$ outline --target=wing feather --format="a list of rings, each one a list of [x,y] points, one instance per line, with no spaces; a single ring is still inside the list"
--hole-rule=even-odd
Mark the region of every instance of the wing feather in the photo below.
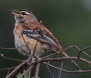
[[[27,27],[24,25],[23,26],[23,34],[25,34],[29,37],[31,37],[44,43],[50,44],[50,45],[58,47],[58,42],[54,39],[52,35],[47,32],[42,30],[38,28],[34,29],[31,29]]]
[[[23,29],[23,33],[27,35],[29,37],[37,40],[44,43],[48,44],[57,48],[59,49],[63,48],[59,45],[58,41],[52,34],[48,29],[39,23],[35,23],[31,22],[33,23],[28,23],[22,24]]]

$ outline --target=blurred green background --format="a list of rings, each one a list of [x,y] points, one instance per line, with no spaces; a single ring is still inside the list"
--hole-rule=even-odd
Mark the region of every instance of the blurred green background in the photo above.
[[[77,45],[79,48],[83,48],[91,45],[91,0],[0,0],[0,47],[14,47],[14,41],[13,34],[14,22],[15,24],[14,18],[12,14],[10,14],[9,10],[14,9],[19,9],[23,8],[31,10],[38,19],[43,21],[43,25],[47,27],[54,35],[59,41],[59,42],[63,48],[66,48],[73,45]],[[10,58],[25,59],[28,57],[22,55],[16,50],[1,50],[0,48],[0,54],[4,54],[6,56]],[[89,78],[91,77],[91,73],[68,73],[62,72],[62,78]],[[19,62],[7,60],[1,57],[0,58],[0,69],[3,68],[15,66],[19,64],[21,63]],[[40,70],[39,77],[42,78],[52,78],[49,73],[45,66],[43,65],[42,65]],[[71,70],[75,70],[76,68],[71,62],[67,61],[66,61],[63,68],[66,69]],[[68,54],[72,56],[77,56],[77,55],[79,51],[75,49],[71,49],[67,51]],[[91,66],[87,65],[82,62],[77,61],[83,70],[84,69],[91,69]],[[7,72],[5,69],[4,71],[0,71],[0,78],[4,78],[6,76]],[[55,70],[54,71],[51,67],[52,72],[55,77],[56,78],[58,78],[59,71]],[[81,56],[86,59],[91,60],[91,59],[87,57],[83,54]],[[90,49],[86,52],[91,55],[91,51]],[[60,66],[60,64],[55,62],[57,66]],[[32,73],[32,76],[34,76],[34,70]]]

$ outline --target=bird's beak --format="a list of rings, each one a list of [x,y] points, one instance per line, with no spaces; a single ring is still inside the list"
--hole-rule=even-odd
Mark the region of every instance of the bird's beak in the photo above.
[[[20,13],[16,10],[10,10],[10,14],[11,13],[15,15],[18,15]]]

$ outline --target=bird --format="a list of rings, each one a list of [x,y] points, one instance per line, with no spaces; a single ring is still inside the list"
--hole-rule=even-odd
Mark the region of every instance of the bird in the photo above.
[[[27,9],[21,9],[17,10],[11,10],[10,12],[14,15],[15,21],[14,32],[13,30],[14,37],[14,41],[16,49],[22,54],[27,56],[30,57],[33,53],[34,50],[34,54],[38,55],[36,56],[41,56],[43,54],[48,51],[56,52],[61,51],[61,52],[64,56],[69,57],[66,52],[63,51],[61,46],[58,41],[54,36],[48,29],[49,28],[47,28],[43,25],[41,24],[43,23],[38,22],[38,20],[32,12],[33,11],[31,11]],[[73,60],[71,60],[73,63],[77,65]],[[36,45],[36,49],[35,47]]]

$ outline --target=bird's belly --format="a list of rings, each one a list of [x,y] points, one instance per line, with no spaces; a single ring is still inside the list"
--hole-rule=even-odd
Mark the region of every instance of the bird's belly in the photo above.
[[[18,51],[24,55],[30,56],[31,55],[31,51],[33,51],[35,47],[36,47],[36,48],[34,52],[36,54],[39,56],[44,53],[48,48],[49,50],[49,46],[46,44],[41,43],[36,41],[36,40],[31,38],[24,35],[23,34],[23,38],[22,35],[18,35],[17,37],[16,33],[14,36],[15,40],[15,46],[18,50]],[[37,47],[36,45],[37,43]]]

